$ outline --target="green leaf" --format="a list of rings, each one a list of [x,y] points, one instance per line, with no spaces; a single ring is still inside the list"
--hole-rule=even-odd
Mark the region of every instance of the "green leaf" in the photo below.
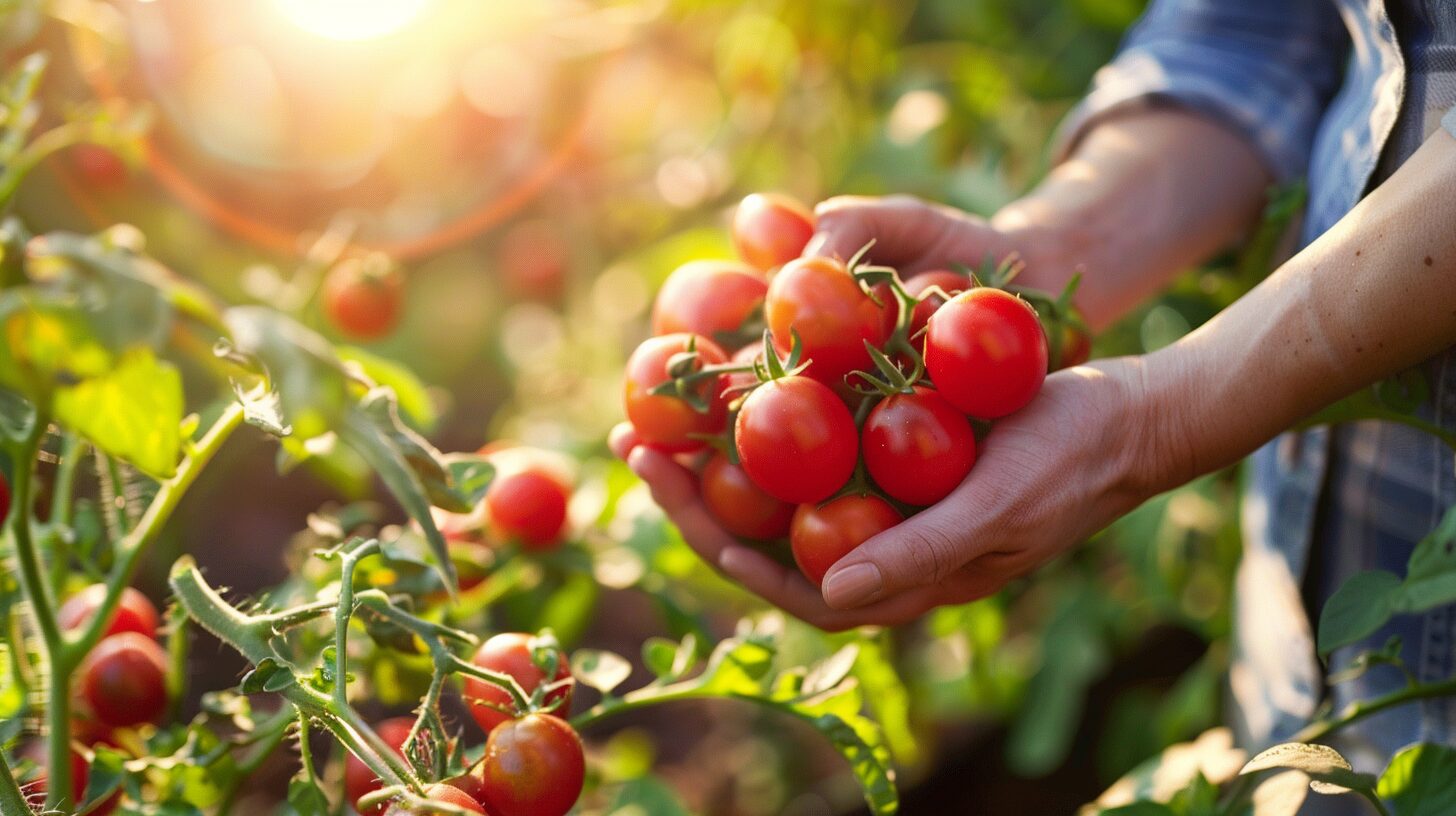
[[[1389,572],[1376,570],[1358,573],[1346,581],[1329,599],[1321,612],[1318,630],[1318,649],[1321,655],[1328,655],[1340,647],[1354,643],[1372,634],[1388,621],[1395,611],[1402,583],[1399,577]]]
[[[1296,816],[1310,793],[1309,776],[1297,771],[1287,771],[1266,777],[1253,790],[1251,799],[1252,811],[1248,816]]]
[[[1091,588],[1079,586],[1059,607],[1042,637],[1042,666],[1031,679],[1019,717],[1013,724],[1007,749],[1009,761],[1017,772],[1031,776],[1041,775],[1053,769],[1066,755],[1083,706],[1087,688],[1106,666],[1110,658],[1102,629],[1103,603]]]
[[[1309,776],[1311,789],[1319,793],[1334,794],[1353,791],[1374,792],[1375,780],[1371,775],[1354,772],[1348,761],[1337,751],[1325,745],[1298,743],[1285,743],[1270,748],[1252,758],[1240,771],[1241,775],[1274,769],[1298,770]]]
[[[1167,805],[1159,803],[1146,801],[1139,801],[1131,804],[1094,812],[1099,816],[1179,816],[1178,812]]]
[[[678,797],[674,788],[651,775],[631,780],[617,786],[606,812],[623,816],[692,816],[692,811]]]
[[[312,780],[301,778],[294,778],[289,785],[287,797],[287,803],[292,812],[298,816],[328,816],[330,812],[328,799],[322,790]]]
[[[1402,612],[1418,612],[1456,602],[1456,541],[1456,506],[1447,511],[1435,530],[1420,541],[1410,556],[1399,607]]]
[[[580,649],[571,654],[571,672],[577,681],[605,694],[609,694],[629,678],[632,671],[631,663],[621,656],[609,651],[592,649]]]
[[[1448,816],[1456,811],[1456,749],[1434,744],[1418,744],[1404,749],[1396,754],[1381,776],[1377,788],[1378,797],[1391,803],[1399,816]]]
[[[294,434],[305,440],[341,427],[353,400],[349,392],[349,377],[327,340],[286,316],[260,306],[241,306],[229,309],[222,315],[231,335],[230,349],[224,354],[240,364],[239,375],[245,377],[256,377],[261,369],[267,376],[262,383],[247,381],[242,387],[249,391],[259,387],[278,394],[283,422],[278,424],[291,426]]]
[[[425,432],[431,432],[439,422],[439,415],[427,388],[410,369],[397,362],[356,346],[338,346],[335,351],[343,362],[357,366],[361,374],[376,385],[389,387],[397,397],[399,409],[413,426]]]
[[[57,389],[53,400],[56,419],[91,441],[100,450],[126,461],[145,473],[160,480],[174,475],[181,448],[181,424],[185,410],[180,373],[170,363],[159,361],[147,348],[138,348],[123,355],[110,373]]]
[[[269,657],[264,659],[244,675],[239,684],[239,688],[245,693],[270,692],[277,692],[296,684],[296,678],[291,669],[273,658]]]

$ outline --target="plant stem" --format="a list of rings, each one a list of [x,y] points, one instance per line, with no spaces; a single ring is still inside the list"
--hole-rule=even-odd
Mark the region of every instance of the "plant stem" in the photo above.
[[[1360,720],[1384,710],[1418,700],[1439,697],[1456,696],[1456,677],[1441,682],[1404,688],[1379,697],[1353,702],[1332,719],[1312,723],[1293,737],[1291,741],[1302,742],[1315,742]]]

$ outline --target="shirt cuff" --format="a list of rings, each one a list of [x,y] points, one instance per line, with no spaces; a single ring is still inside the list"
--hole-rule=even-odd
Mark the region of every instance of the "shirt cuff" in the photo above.
[[[1441,121],[1442,126],[1451,136],[1456,137],[1456,105],[1447,112]]]

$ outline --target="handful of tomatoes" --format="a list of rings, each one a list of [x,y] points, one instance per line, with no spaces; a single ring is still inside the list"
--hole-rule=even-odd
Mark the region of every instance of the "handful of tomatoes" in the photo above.
[[[733,240],[742,261],[694,261],[672,272],[658,294],[652,317],[654,335],[639,346],[627,362],[624,391],[626,413],[642,444],[672,454],[708,453],[699,478],[703,502],[725,530],[748,540],[773,541],[787,537],[796,564],[817,585],[834,563],[864,541],[950,494],[972,471],[979,443],[995,421],[1015,413],[1036,397],[1049,368],[1085,362],[1089,347],[1086,331],[1069,304],[1075,283],[1058,297],[1028,290],[1007,291],[1009,264],[982,270],[987,286],[968,272],[930,271],[902,280],[894,269],[864,263],[867,248],[850,261],[801,255],[815,228],[810,210],[787,197],[754,194],[742,201],[732,222]]]

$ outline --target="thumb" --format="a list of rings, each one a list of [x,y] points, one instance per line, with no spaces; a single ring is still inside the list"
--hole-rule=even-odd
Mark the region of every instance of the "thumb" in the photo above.
[[[825,604],[836,609],[855,608],[914,588],[941,584],[986,547],[978,545],[978,526],[961,502],[943,502],[866,541],[838,561],[825,576],[822,587]]]
[[[875,243],[869,254],[874,263],[890,265],[910,273],[954,263],[978,265],[987,251],[1000,256],[1008,251],[999,235],[980,219],[951,208],[933,205],[911,196],[898,195],[883,197],[839,196],[820,203],[816,209],[816,233],[804,254],[849,259],[872,239]]]

